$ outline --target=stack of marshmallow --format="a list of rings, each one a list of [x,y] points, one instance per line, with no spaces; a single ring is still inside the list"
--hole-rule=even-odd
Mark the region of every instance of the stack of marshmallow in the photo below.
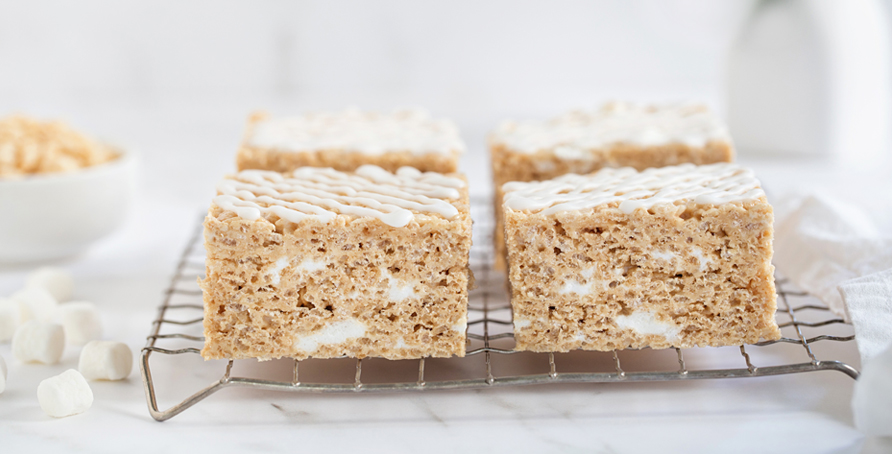
[[[54,268],[40,268],[28,277],[25,288],[6,298],[0,298],[0,342],[12,340],[13,355],[24,363],[57,364],[60,360],[67,344],[83,346],[79,359],[78,370],[71,369],[61,374],[42,381],[37,388],[38,401],[45,412],[51,416],[62,417],[80,413],[88,409],[93,402],[93,394],[87,380],[120,380],[129,376],[132,366],[132,353],[127,345],[119,342],[101,341],[101,322],[99,312],[93,303],[81,301],[69,301],[72,293],[73,281],[70,275],[62,270]],[[7,366],[0,356],[0,394],[5,390],[7,377]]]

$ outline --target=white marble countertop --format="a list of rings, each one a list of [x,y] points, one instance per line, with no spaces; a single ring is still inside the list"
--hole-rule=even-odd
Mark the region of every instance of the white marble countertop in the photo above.
[[[881,440],[866,441],[853,427],[850,406],[853,380],[838,372],[825,372],[751,379],[552,386],[397,394],[302,395],[226,388],[166,423],[158,423],[149,416],[138,370],[123,382],[92,382],[96,402],[87,413],[57,420],[46,416],[37,405],[36,386],[42,379],[76,366],[78,349],[69,347],[61,363],[53,366],[22,364],[11,357],[9,344],[0,344],[0,353],[10,366],[8,388],[0,397],[0,452],[203,452],[291,452],[327,450],[334,452],[451,452],[489,448],[502,452],[810,452],[889,452]],[[120,136],[130,137],[142,155],[140,184],[133,212],[125,226],[82,256],[58,263],[75,275],[75,298],[93,301],[103,310],[106,338],[126,341],[138,355],[177,259],[218,177],[231,169],[241,118],[180,128],[175,118],[156,119],[170,134],[164,140],[144,129],[126,127],[133,119],[120,118]],[[750,161],[773,195],[799,190],[819,189],[849,195],[876,188],[892,193],[880,170],[854,170],[816,163]],[[160,398],[163,407],[171,404],[219,372],[217,362],[161,371],[162,377],[176,377],[188,386]],[[468,138],[472,149],[463,164],[474,182],[489,180],[482,130]],[[17,290],[30,267],[0,267],[0,296]],[[828,354],[859,367],[854,343],[834,345]]]

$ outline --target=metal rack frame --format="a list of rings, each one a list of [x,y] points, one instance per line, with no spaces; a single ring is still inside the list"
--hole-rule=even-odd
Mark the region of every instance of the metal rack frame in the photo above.
[[[819,359],[811,347],[818,342],[846,342],[854,340],[854,335],[839,335],[822,334],[807,338],[802,328],[819,328],[831,325],[845,325],[845,321],[834,316],[827,307],[817,304],[792,305],[790,297],[805,297],[805,293],[788,290],[789,283],[782,279],[777,280],[779,303],[778,314],[785,314],[790,320],[778,326],[791,334],[780,339],[739,348],[741,367],[718,369],[700,369],[687,367],[682,349],[661,350],[677,357],[678,366],[676,370],[625,371],[620,360],[623,351],[601,352],[588,352],[592,355],[610,355],[615,369],[610,372],[562,372],[557,369],[554,353],[538,353],[548,361],[548,373],[504,376],[494,374],[493,365],[499,358],[517,353],[514,349],[497,347],[495,343],[503,344],[513,339],[510,319],[501,319],[492,313],[511,308],[507,302],[494,303],[490,302],[503,287],[503,275],[492,272],[491,212],[489,199],[474,199],[472,205],[475,222],[475,242],[471,254],[471,262],[481,287],[471,292],[468,319],[468,348],[466,356],[485,355],[485,368],[470,376],[458,379],[429,381],[425,377],[425,359],[409,360],[418,362],[418,380],[408,382],[366,383],[362,381],[362,359],[355,360],[355,378],[353,383],[306,383],[300,381],[299,368],[301,361],[293,360],[291,381],[279,381],[233,376],[234,360],[229,360],[222,377],[173,406],[163,410],[159,408],[150,362],[153,354],[168,355],[199,354],[201,347],[168,348],[158,345],[168,342],[203,343],[201,335],[182,333],[183,327],[197,328],[203,323],[203,307],[199,299],[202,293],[195,282],[204,269],[203,248],[200,242],[202,229],[200,223],[183,252],[154,321],[139,362],[150,415],[158,421],[168,420],[221,389],[235,387],[294,392],[335,393],[423,391],[453,389],[473,389],[537,384],[631,382],[760,377],[831,370],[839,371],[856,380],[859,373],[854,367],[836,360]],[[765,349],[782,344],[800,344],[806,355],[802,362],[758,367],[751,360],[749,349]],[[181,320],[168,317],[172,309],[193,312],[197,317]],[[825,318],[815,321],[804,321],[799,315],[807,310]]]

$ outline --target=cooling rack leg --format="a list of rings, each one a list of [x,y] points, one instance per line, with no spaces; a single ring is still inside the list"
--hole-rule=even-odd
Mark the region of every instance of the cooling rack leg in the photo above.
[[[208,386],[177,404],[165,410],[160,410],[158,406],[149,361],[152,351],[148,350],[143,350],[139,364],[143,379],[150,415],[157,421],[162,422],[167,420],[179,414],[204,399],[229,385],[228,372],[231,367],[231,361],[227,369],[227,374],[218,381]]]
[[[148,364],[150,355],[153,352],[149,351],[143,350],[141,356],[139,364],[141,374],[143,378],[144,388],[150,413],[156,420],[161,420],[155,415],[159,413],[155,394],[154,385],[150,369]]]
[[[841,372],[845,374],[853,379],[857,380],[860,376],[860,372],[853,367],[845,363],[838,361],[820,361],[815,365],[824,370],[833,370]]]

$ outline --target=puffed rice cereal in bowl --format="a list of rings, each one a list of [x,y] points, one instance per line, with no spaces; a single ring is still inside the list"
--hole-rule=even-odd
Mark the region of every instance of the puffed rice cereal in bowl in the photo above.
[[[40,121],[21,115],[13,115],[0,119],[0,178],[20,177],[27,175],[74,171],[80,169],[108,162],[116,158],[118,154],[112,147],[95,141],[76,131],[62,121]]]
[[[31,263],[68,257],[81,253],[91,244],[115,230],[124,220],[135,186],[136,162],[130,151],[91,139],[61,122],[43,122],[19,115],[0,118],[0,206],[4,212],[0,219],[0,263]]]

